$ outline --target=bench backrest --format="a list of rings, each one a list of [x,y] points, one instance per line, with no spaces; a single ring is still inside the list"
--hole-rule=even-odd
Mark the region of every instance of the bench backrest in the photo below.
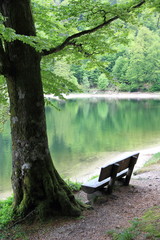
[[[101,168],[101,170],[98,181],[101,181],[111,176],[113,169],[114,165],[119,165],[117,173],[118,173],[130,167],[131,164],[135,164],[138,158],[139,154],[140,153],[135,153],[135,154],[127,156],[127,157],[118,161],[114,162],[113,163],[108,165]]]

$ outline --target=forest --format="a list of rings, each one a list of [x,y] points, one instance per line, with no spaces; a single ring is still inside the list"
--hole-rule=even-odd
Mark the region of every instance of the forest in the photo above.
[[[44,79],[49,79],[55,77],[60,77],[74,84],[81,90],[85,92],[90,90],[115,91],[126,91],[130,92],[143,91],[154,92],[160,90],[160,61],[159,63],[160,55],[160,17],[159,12],[156,12],[152,9],[148,8],[140,12],[136,19],[133,15],[128,23],[121,20],[121,19],[112,24],[109,28],[109,33],[110,39],[104,38],[102,49],[101,48],[101,42],[98,42],[99,47],[95,46],[85,49],[85,45],[78,51],[82,53],[81,59],[71,60],[71,57],[65,56],[52,59],[45,58],[42,62],[42,72]],[[124,2],[122,1],[109,1],[112,5]],[[51,19],[48,19],[48,24],[50,24]],[[64,5],[66,1],[62,1]],[[60,4],[58,1],[55,3]],[[106,50],[104,49],[106,45]]]
[[[66,51],[63,55],[59,54],[53,58],[52,55],[42,59],[41,64],[41,70],[44,86],[44,93],[53,93],[59,96],[61,92],[80,91],[86,92],[98,90],[105,91],[125,91],[132,92],[141,91],[154,92],[160,90],[160,33],[160,17],[159,12],[155,12],[154,8],[145,8],[135,17],[133,13],[127,20],[120,19],[113,23],[107,34],[110,38],[103,36],[103,45],[101,40],[95,41],[95,39],[89,39],[91,46],[85,48],[85,44],[81,44],[75,49],[77,58],[71,51]],[[67,19],[60,21],[60,17],[65,13],[66,14],[65,6],[68,5],[68,0],[62,0],[54,1],[54,8],[50,6],[50,1],[35,0],[32,4],[39,37],[42,39],[40,45],[36,45],[37,50],[41,51],[42,43],[49,48],[53,40],[58,42],[61,38],[59,35],[63,37],[78,28],[81,21],[85,22],[85,16],[81,14],[76,23],[72,21]],[[4,78],[1,74],[0,78],[1,94],[1,101],[7,98],[5,82]],[[0,27],[4,37],[10,41],[15,38],[14,34],[11,29],[5,30],[5,37],[3,27]],[[123,0],[109,0],[111,6],[123,3]],[[20,38],[21,40],[33,45],[32,40]],[[82,31],[85,27],[85,25],[79,27]],[[59,33],[64,30],[67,32],[63,34]],[[97,10],[91,10],[95,15]],[[53,14],[55,14],[53,21]],[[95,47],[96,44],[100,45]]]

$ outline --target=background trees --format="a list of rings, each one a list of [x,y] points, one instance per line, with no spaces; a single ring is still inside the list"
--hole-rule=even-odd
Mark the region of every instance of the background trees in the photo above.
[[[129,46],[125,50],[122,55],[118,57],[113,68],[113,75],[120,83],[120,89],[130,91],[160,91],[160,73],[159,68],[160,50],[159,52],[160,46],[160,37],[158,33],[150,30],[146,27],[140,27],[135,34],[133,34],[131,42]]]
[[[112,29],[111,33],[117,35],[119,37],[117,43],[114,38],[110,43],[109,41],[110,46],[108,46],[108,39],[104,37],[103,41],[106,45],[107,55],[104,54],[104,47],[102,46],[103,51],[96,52],[94,49],[94,54],[87,55],[81,48],[82,53],[81,60],[73,59],[74,65],[70,58],[68,62],[68,69],[70,68],[74,77],[82,90],[87,91],[90,89],[111,90],[132,91],[159,91],[160,89],[159,83],[160,79],[159,72],[159,60],[160,38],[160,32],[159,13],[152,12],[152,11],[149,7],[139,14],[137,21],[123,24],[120,19],[116,23],[112,24]],[[108,79],[108,83],[101,88],[99,84],[99,80],[102,74],[106,74],[105,78]],[[69,81],[70,77],[66,73],[66,77]],[[59,71],[63,71],[60,65],[59,66]],[[107,77],[108,71],[110,74],[110,78]],[[60,59],[59,62],[64,61]]]

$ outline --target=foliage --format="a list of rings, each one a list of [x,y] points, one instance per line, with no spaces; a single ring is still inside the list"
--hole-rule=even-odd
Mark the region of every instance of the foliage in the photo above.
[[[100,76],[108,71],[112,76],[112,80],[109,80],[108,90],[114,87],[119,90],[124,91],[159,91],[160,87],[159,78],[159,41],[159,29],[158,22],[159,17],[158,13],[153,12],[153,8],[144,9],[138,16],[136,22],[132,15],[132,20],[127,18],[127,22],[123,23],[122,21],[118,20],[111,25],[111,27],[107,28],[107,35],[104,34],[104,30],[98,30],[98,39],[95,32],[92,36],[84,36],[76,40],[79,47],[74,49],[69,53],[67,49],[62,53],[67,55],[65,61],[69,68],[75,78],[74,82],[78,82],[80,88],[86,91],[90,88],[95,88],[106,89],[105,84],[98,83],[98,79],[104,83],[104,79],[102,80]],[[75,31],[84,29],[85,25],[82,16],[77,19],[79,25]],[[64,0],[63,6],[58,6],[65,11],[71,11],[71,6],[66,10],[68,7]],[[73,23],[70,23],[75,20],[74,17],[71,21],[65,20],[66,26],[70,26],[73,31]],[[64,59],[59,52],[58,59],[59,65],[63,65]],[[60,91],[64,91],[64,89],[60,87]],[[94,41],[94,49],[93,51],[92,47]],[[94,51],[100,47],[101,50]],[[77,60],[83,58],[88,60]],[[80,27],[82,22],[84,27]],[[108,55],[103,55],[105,51]],[[118,1],[118,4],[122,2],[124,1]],[[85,6],[88,9],[89,5]],[[123,12],[123,7],[122,7],[121,12]],[[56,6],[53,10],[56,11]],[[63,35],[68,36],[68,33]],[[60,80],[57,85],[61,82]]]
[[[100,77],[106,70],[110,72],[114,80],[118,81],[119,85],[115,85],[114,81],[110,81],[109,87],[113,88],[114,84],[119,90],[132,91],[136,91],[140,90],[147,91],[160,91],[159,75],[159,40],[159,14],[154,10],[159,11],[159,2],[156,0],[152,1],[148,0],[145,9],[144,7],[132,9],[139,1],[125,1],[121,0],[97,1],[84,1],[67,0],[54,2],[49,0],[45,1],[39,0],[33,0],[32,5],[36,26],[37,36],[26,36],[16,34],[13,29],[5,28],[3,21],[5,20],[1,14],[0,23],[0,31],[2,41],[13,41],[17,39],[36,48],[41,54],[45,50],[55,49],[63,43],[70,36],[76,36],[67,44],[69,45],[55,52],[54,56],[57,60],[53,60],[53,55],[43,58],[41,66],[45,93],[52,93],[62,98],[62,93],[68,93],[71,91],[78,91],[78,87],[83,89],[94,88],[106,89],[105,78]],[[116,15],[118,19],[105,27],[100,27],[97,31],[93,31],[90,35],[84,32],[92,29],[104,22],[115,17]],[[87,71],[85,65],[94,67],[94,69]],[[87,62],[81,61],[79,59],[87,59]],[[74,35],[83,32],[85,33],[81,35]],[[72,73],[73,63],[74,61],[74,70]],[[65,71],[61,71],[61,65]],[[146,27],[141,27],[142,23]],[[78,67],[78,61],[81,65]],[[124,47],[127,43],[128,47]]]
[[[98,88],[101,90],[106,90],[107,87],[109,83],[109,81],[105,74],[103,72],[98,78]]]
[[[159,35],[145,27],[140,27],[136,36],[132,35],[132,39],[130,44],[123,53],[123,55],[118,57],[113,68],[113,76],[119,80],[120,84],[120,89],[130,91],[139,91],[137,90],[146,91],[160,91],[160,75],[159,66],[160,50],[159,52],[160,46]]]
[[[69,187],[70,188],[72,192],[78,192],[81,188],[81,183],[77,182],[74,182],[69,179],[67,179],[66,182]]]
[[[55,60],[54,68],[54,72],[56,76],[61,77],[66,80],[68,80],[68,82],[70,82],[76,86],[78,86],[78,84],[77,80],[74,76],[72,70],[71,72],[70,66],[64,58],[62,58],[61,61],[57,61]]]
[[[2,132],[4,127],[4,123],[8,120],[9,114],[9,109],[8,105],[4,104],[0,104],[0,132]]]
[[[9,197],[7,200],[0,201],[0,229],[1,229],[12,220],[13,209],[12,206],[13,201],[13,197]]]
[[[90,88],[90,84],[88,78],[88,77],[89,76],[85,75],[84,74],[82,82],[84,90],[86,91],[87,90]]]
[[[47,56],[48,57],[43,58],[41,65],[41,71],[44,89],[44,93],[46,94],[50,94],[52,93],[56,96],[58,96],[63,99],[64,99],[63,94],[67,94],[71,91],[78,92],[80,92],[80,89],[78,87],[77,81],[70,70],[70,66],[68,64],[61,61],[61,62],[58,69],[58,66],[55,66],[55,62],[54,62],[53,58],[51,58]],[[66,69],[59,67],[65,65],[66,67]],[[58,61],[56,64],[57,65],[58,65]]]
[[[6,104],[6,103],[8,99],[7,87],[6,84],[5,79],[1,74],[0,76],[0,94],[1,92],[0,97],[0,103]]]
[[[7,88],[4,77],[2,76],[0,76],[0,93],[1,91],[0,98],[0,133],[3,130],[4,124],[7,120],[9,116],[9,110],[8,97]]]

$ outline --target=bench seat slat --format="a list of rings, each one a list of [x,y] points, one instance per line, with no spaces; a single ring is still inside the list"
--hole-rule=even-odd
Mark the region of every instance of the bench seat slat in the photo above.
[[[122,171],[117,174],[116,179],[119,179],[123,177],[124,175],[125,177],[128,171],[128,169],[126,169]]]

